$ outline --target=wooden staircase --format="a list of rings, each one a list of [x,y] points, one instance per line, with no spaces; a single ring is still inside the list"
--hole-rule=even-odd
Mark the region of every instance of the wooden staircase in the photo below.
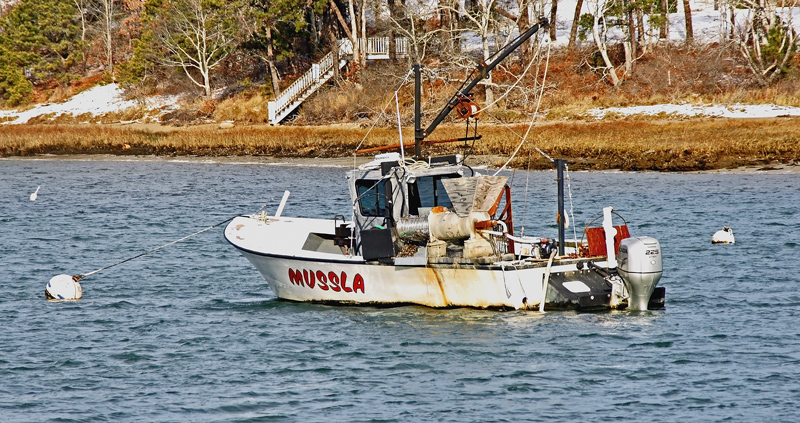
[[[279,95],[275,100],[268,103],[268,117],[271,125],[277,125],[296,109],[320,87],[332,78],[335,73],[334,65],[341,69],[349,61],[345,60],[353,56],[353,43],[348,39],[338,40],[338,51],[339,63],[334,63],[334,55],[332,51],[327,54],[317,63],[312,64],[312,68],[296,80]],[[389,59],[389,37],[374,37],[360,40],[359,43],[365,53],[367,60],[374,60]],[[408,48],[407,38],[403,37],[396,37],[397,58],[407,56]]]

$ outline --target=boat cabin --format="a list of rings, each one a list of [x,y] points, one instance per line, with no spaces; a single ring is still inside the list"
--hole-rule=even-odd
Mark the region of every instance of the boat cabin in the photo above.
[[[419,257],[413,263],[426,261],[432,246],[438,248],[434,255],[470,258],[493,256],[509,251],[506,238],[499,251],[495,241],[476,236],[475,222],[486,222],[483,229],[492,229],[499,224],[491,219],[505,187],[506,177],[473,177],[471,168],[461,164],[460,155],[433,158],[425,162],[413,162],[402,164],[400,154],[394,153],[377,155],[375,160],[348,173],[353,212],[352,232],[348,233],[354,254],[360,254],[367,260],[388,261],[410,255]],[[465,170],[471,174],[465,177]]]

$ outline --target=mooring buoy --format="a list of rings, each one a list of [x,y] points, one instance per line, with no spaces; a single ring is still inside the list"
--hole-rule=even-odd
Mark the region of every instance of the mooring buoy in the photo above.
[[[712,244],[735,244],[735,239],[732,230],[729,226],[725,226],[722,230],[717,231],[712,237]]]
[[[46,286],[45,293],[46,300],[79,300],[82,296],[82,288],[77,278],[66,274],[62,274],[52,277]]]

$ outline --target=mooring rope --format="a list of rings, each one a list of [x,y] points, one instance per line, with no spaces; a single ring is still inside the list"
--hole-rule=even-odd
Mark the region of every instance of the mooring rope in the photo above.
[[[127,262],[162,249],[195,236],[233,220],[233,219],[239,215],[228,218],[223,221],[201,230],[192,234],[166,244],[152,249],[108,266],[103,267],[87,273],[77,275],[72,278],[77,281],[96,273]]]

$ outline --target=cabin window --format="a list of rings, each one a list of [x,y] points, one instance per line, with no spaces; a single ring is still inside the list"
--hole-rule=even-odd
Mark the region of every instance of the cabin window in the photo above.
[[[362,216],[367,216],[386,217],[386,206],[387,200],[385,190],[385,184],[383,181],[369,180],[357,180],[355,184],[358,196],[358,201]]]
[[[452,203],[442,183],[442,179],[447,179],[451,177],[460,177],[460,175],[445,175],[441,176],[435,176],[417,177],[415,183],[409,185],[409,193],[410,213],[416,215],[420,214],[419,209],[429,209],[436,206],[451,207]]]

